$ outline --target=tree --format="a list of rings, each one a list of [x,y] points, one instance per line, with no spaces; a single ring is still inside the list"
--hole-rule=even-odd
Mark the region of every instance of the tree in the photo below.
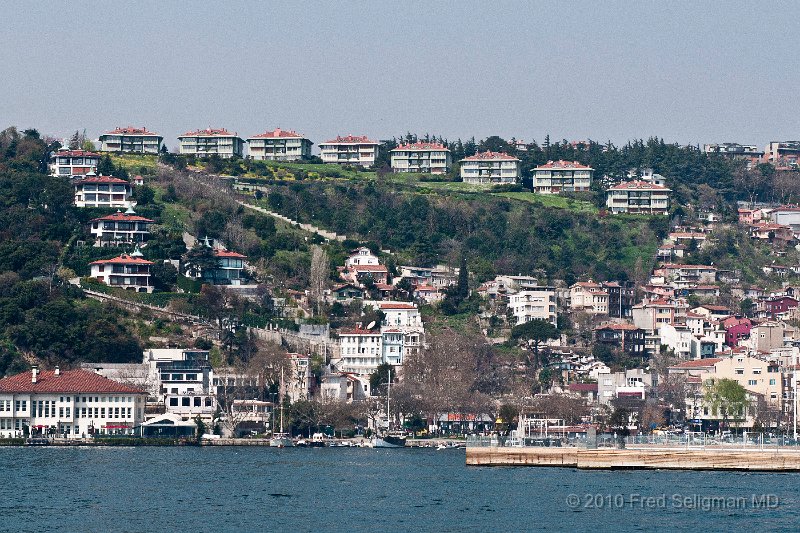
[[[721,427],[727,427],[728,418],[732,417],[734,421],[740,421],[746,418],[747,410],[749,403],[747,391],[741,384],[734,380],[724,378],[717,380],[709,379],[704,384],[704,399],[706,404],[710,407],[713,414],[722,416],[722,422]]]
[[[639,417],[639,426],[642,431],[649,432],[658,427],[664,424],[665,420],[664,413],[664,409],[655,402],[648,401],[641,410]]]
[[[370,388],[373,392],[378,390],[379,387],[388,383],[390,378],[390,371],[391,373],[391,380],[393,384],[396,380],[396,374],[393,370],[393,366],[388,363],[381,363],[369,377]]]
[[[310,285],[310,294],[312,302],[315,306],[317,315],[321,315],[321,309],[324,302],[324,295],[328,279],[329,279],[330,263],[327,252],[317,245],[312,246],[310,277],[309,281]]]
[[[625,439],[630,433],[629,427],[628,427],[630,419],[630,411],[626,408],[617,406],[610,416],[608,422],[611,428],[614,432],[617,438],[618,447],[623,448],[625,447]]]
[[[219,261],[215,255],[213,249],[198,242],[192,249],[188,251],[185,257],[185,261],[187,264],[190,275],[197,277],[201,276],[206,277],[210,274],[212,282],[215,281],[215,275]]]
[[[519,408],[510,404],[503,404],[500,408],[498,417],[502,426],[499,430],[506,436],[510,435],[511,431],[515,428],[518,422]]]
[[[557,328],[550,322],[540,319],[535,319],[528,322],[514,326],[511,331],[511,335],[510,340],[518,342],[526,346],[532,346],[533,352],[535,357],[534,368],[538,368],[540,363],[539,354],[539,350],[540,344],[548,340],[558,338],[559,334]],[[529,357],[527,361],[529,367],[532,362]]]

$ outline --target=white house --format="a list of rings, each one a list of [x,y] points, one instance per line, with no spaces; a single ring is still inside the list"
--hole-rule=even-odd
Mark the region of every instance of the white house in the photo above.
[[[348,268],[357,265],[379,265],[380,263],[379,258],[371,252],[373,251],[366,247],[361,247],[352,251],[349,257],[345,261],[345,266]]]
[[[629,181],[610,187],[606,192],[606,205],[613,214],[624,213],[647,214],[656,215],[667,215],[669,210],[669,196],[670,190],[664,186],[644,181]]]
[[[251,159],[258,160],[289,161],[295,161],[311,157],[311,148],[313,144],[310,140],[292,130],[277,129],[247,138],[248,150],[248,155]]]
[[[154,263],[144,259],[139,251],[130,254],[126,254],[110,259],[91,262],[91,277],[103,282],[109,286],[139,292],[151,293],[154,288],[151,276],[150,268]]]
[[[31,371],[0,379],[0,438],[20,437],[29,432],[30,436],[39,437],[51,436],[72,439],[88,437],[95,435],[132,434],[134,427],[143,422],[146,393],[139,389],[113,381],[87,370],[67,370],[62,372],[58,367],[51,371],[41,371],[35,366]]]
[[[155,133],[149,131],[144,127],[140,128],[130,127],[119,128],[105,133],[98,138],[101,144],[101,151],[134,153],[149,154],[158,154],[162,148],[163,137]]]
[[[525,290],[519,292],[513,293],[509,296],[509,306],[516,320],[517,325],[532,321],[538,319],[547,321],[554,325],[557,325],[557,315],[556,292],[554,287],[538,286],[536,287],[530,287]]]
[[[72,177],[82,177],[95,172],[99,163],[100,155],[96,153],[82,150],[59,150],[50,156],[49,172],[51,176]]]
[[[520,160],[503,152],[493,152],[489,151],[476,154],[465,158],[460,161],[460,175],[464,183],[477,184],[515,184],[519,178]]]
[[[418,143],[402,144],[391,151],[391,167],[394,172],[401,172],[443,174],[447,173],[451,166],[451,154],[449,148],[439,143],[416,142]]]
[[[194,155],[198,157],[207,157],[213,155],[219,156],[221,158],[242,157],[244,141],[236,133],[232,133],[223,128],[219,129],[209,128],[202,130],[189,131],[178,137],[179,141],[179,154]]]
[[[119,212],[90,220],[90,232],[95,238],[95,246],[106,246],[146,242],[150,234],[150,225],[155,224],[153,220],[137,215],[131,207],[125,213]]]
[[[132,188],[129,182],[112,176],[96,176],[91,174],[74,182],[75,196],[73,204],[77,207],[129,208],[136,204],[132,199]]]
[[[383,363],[382,334],[379,330],[368,330],[360,328],[342,330],[338,333],[340,345],[340,354],[341,360],[337,366],[339,371],[354,374],[360,376],[367,376],[375,371],[379,365]]]
[[[346,137],[338,136],[334,139],[329,140],[319,144],[322,160],[326,163],[331,163],[351,165],[359,165],[365,167],[370,167],[374,165],[378,153],[379,143],[369,139],[367,136],[359,136],[347,135]]]
[[[588,191],[591,187],[594,169],[575,161],[550,161],[534,169],[533,180],[533,191],[540,194],[558,194],[562,192],[569,192]]]

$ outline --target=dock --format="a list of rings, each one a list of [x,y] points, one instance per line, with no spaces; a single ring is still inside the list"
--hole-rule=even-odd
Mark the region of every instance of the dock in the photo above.
[[[717,448],[689,449],[678,448],[590,449],[575,447],[470,447],[466,448],[466,466],[520,466],[563,467],[592,470],[603,469],[660,469],[683,470],[724,470],[747,471],[791,472],[800,471],[800,450],[781,448],[748,450]]]

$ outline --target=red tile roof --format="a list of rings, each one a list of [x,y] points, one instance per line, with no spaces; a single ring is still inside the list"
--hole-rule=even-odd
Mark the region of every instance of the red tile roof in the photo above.
[[[76,183],[82,184],[87,183],[114,183],[129,184],[129,182],[125,180],[111,176],[88,176],[77,181]]]
[[[119,127],[114,130],[106,132],[105,135],[127,135],[150,136],[160,136],[157,134],[149,131],[144,127],[140,128],[130,126],[126,127]]]
[[[593,170],[591,166],[584,165],[576,161],[569,162],[571,161],[557,160],[559,161],[549,161],[546,163],[535,168],[534,170],[570,169]]]
[[[415,151],[424,151],[428,150],[445,151],[449,151],[449,149],[443,145],[439,143],[435,143],[417,142],[418,143],[402,144],[396,148],[390,151],[404,151],[408,150]]]
[[[384,272],[388,272],[387,268],[382,265],[351,265],[349,268],[356,272],[365,271]]]
[[[623,323],[617,324],[609,324],[597,327],[596,329],[599,330],[605,329],[618,330],[633,331],[639,329],[635,325],[631,324]]]
[[[508,154],[504,152],[496,152],[489,151],[485,152],[481,152],[469,157],[465,157],[462,161],[469,161],[492,160],[520,161],[519,159]]]
[[[339,335],[373,335],[380,336],[382,332],[378,331],[369,330],[361,328],[356,328],[352,329],[348,329],[340,330]]]
[[[304,137],[293,130],[284,130],[277,128],[271,131],[267,131],[263,133],[252,136],[251,139],[266,138],[302,138]]]
[[[379,144],[365,136],[358,136],[348,135],[343,137],[338,135],[335,139],[328,140],[323,144]]]
[[[209,128],[200,130],[189,131],[178,137],[212,137],[216,136],[225,137],[233,137],[237,135],[236,133],[232,133],[227,130],[223,128],[216,129],[212,128]]]
[[[378,302],[379,308],[382,309],[417,309],[414,305],[410,303],[398,302]]]
[[[9,393],[116,393],[145,394],[145,391],[111,380],[93,372],[84,370],[69,370],[61,372],[59,376],[55,376],[55,371],[39,371],[36,383],[32,383],[32,372],[26,372],[0,379],[0,392]]]
[[[708,358],[706,359],[700,359],[688,361],[669,367],[671,368],[675,368],[684,369],[710,367],[723,360],[720,358]]]
[[[51,157],[92,157],[99,158],[100,154],[88,151],[80,150],[59,150],[61,151],[54,152]]]
[[[671,191],[666,187],[660,185],[643,181],[635,180],[636,181],[624,182],[609,188],[609,190],[639,190],[662,191]]]
[[[568,385],[570,391],[581,392],[598,392],[598,383],[572,383]]]
[[[123,254],[119,256],[111,259],[103,260],[99,260],[91,262],[90,264],[128,264],[147,265],[151,265],[155,263],[144,259],[140,257],[132,257],[126,254]]]
[[[247,256],[234,252],[226,250],[214,250],[214,254],[216,257],[231,258],[237,258],[246,259]]]
[[[116,213],[97,218],[91,220],[91,222],[98,221],[109,221],[132,222],[145,222],[154,223],[154,221],[150,219],[136,215],[128,214],[120,212],[116,212]]]

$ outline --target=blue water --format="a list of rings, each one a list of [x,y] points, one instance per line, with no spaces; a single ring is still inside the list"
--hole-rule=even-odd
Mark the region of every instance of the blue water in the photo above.
[[[237,531],[500,531],[648,531],[657,530],[734,531],[749,527],[760,532],[800,531],[800,474],[648,471],[584,471],[550,468],[503,468],[465,467],[464,450],[288,449],[254,448],[0,448],[0,532],[134,532],[153,531],[220,532]],[[710,507],[712,503],[702,497],[745,498]],[[577,508],[568,506],[569,494],[577,495]],[[649,509],[645,497],[654,498]]]

